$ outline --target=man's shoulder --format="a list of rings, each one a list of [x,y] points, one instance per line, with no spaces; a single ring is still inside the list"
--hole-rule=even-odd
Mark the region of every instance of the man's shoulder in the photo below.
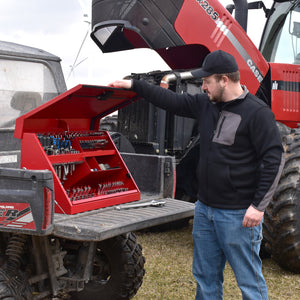
[[[245,100],[247,100],[243,102],[247,104],[246,105],[243,110],[247,112],[247,116],[253,121],[255,120],[261,122],[269,122],[270,120],[274,120],[274,114],[269,106],[263,101],[254,95],[249,93],[248,94],[246,98],[245,96]]]
[[[264,107],[265,108],[270,108],[264,101],[254,95],[250,93],[248,93],[244,99],[248,101],[245,101],[246,104],[253,107],[254,108],[259,109]]]

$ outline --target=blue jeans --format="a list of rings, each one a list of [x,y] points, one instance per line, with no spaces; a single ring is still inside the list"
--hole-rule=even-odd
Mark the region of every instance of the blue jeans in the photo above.
[[[197,282],[197,287],[196,300],[218,300],[223,298],[223,273],[225,266],[227,260],[233,270],[244,300],[267,300],[268,296],[267,287],[262,272],[262,263],[259,254],[262,237],[262,224],[252,228],[242,228],[242,222],[246,209],[238,210],[228,210],[209,207],[197,200],[195,208],[195,212],[193,228],[194,249],[193,260],[193,275]]]

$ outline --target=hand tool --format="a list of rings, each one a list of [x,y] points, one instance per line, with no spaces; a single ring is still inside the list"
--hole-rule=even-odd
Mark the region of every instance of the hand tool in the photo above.
[[[114,208],[117,210],[127,209],[136,208],[148,207],[150,206],[155,207],[159,207],[164,206],[166,202],[164,201],[153,200],[151,201],[142,203],[134,204],[123,205],[119,205]]]

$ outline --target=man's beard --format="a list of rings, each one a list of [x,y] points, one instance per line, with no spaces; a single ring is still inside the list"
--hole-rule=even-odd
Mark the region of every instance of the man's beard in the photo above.
[[[223,102],[223,96],[225,89],[224,87],[220,87],[216,93],[215,94],[215,95],[210,97],[210,100],[213,102],[220,103],[218,102]]]

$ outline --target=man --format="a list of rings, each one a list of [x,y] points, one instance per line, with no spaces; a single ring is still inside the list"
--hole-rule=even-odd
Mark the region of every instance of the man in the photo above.
[[[197,171],[199,185],[193,227],[194,250],[193,259],[193,274],[197,282],[196,300],[222,299],[223,273],[226,261],[231,265],[244,299],[255,300],[268,299],[267,287],[261,269],[262,265],[259,255],[260,246],[262,238],[262,224],[264,212],[273,194],[279,179],[284,163],[284,153],[279,133],[277,129],[273,114],[267,105],[255,96],[250,94],[245,86],[241,86],[238,66],[233,56],[223,51],[219,50],[207,55],[201,68],[192,72],[193,76],[203,78],[203,89],[205,93],[194,95],[184,94],[180,95],[156,86],[152,86],[142,81],[120,80],[109,85],[113,87],[132,89],[145,99],[160,107],[182,116],[192,117],[198,120],[200,135],[200,154]]]

